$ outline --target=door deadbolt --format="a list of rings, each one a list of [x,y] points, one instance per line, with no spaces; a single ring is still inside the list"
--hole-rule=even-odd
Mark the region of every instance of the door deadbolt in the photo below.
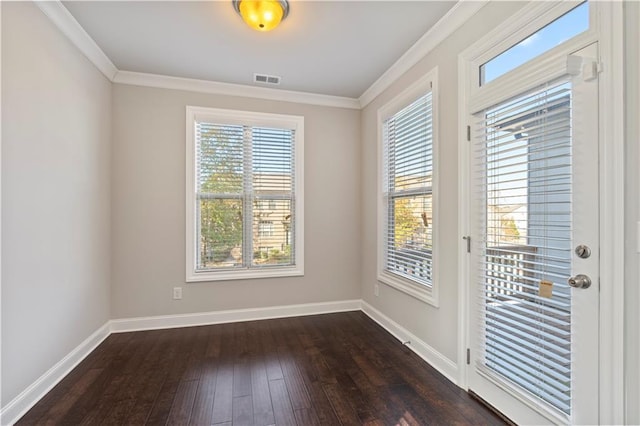
[[[585,289],[590,287],[592,283],[591,279],[587,276],[582,274],[579,274],[575,276],[568,279],[568,283],[571,287]]]
[[[591,251],[589,247],[583,244],[579,245],[575,248],[575,252],[577,256],[583,259],[589,258],[591,254]]]

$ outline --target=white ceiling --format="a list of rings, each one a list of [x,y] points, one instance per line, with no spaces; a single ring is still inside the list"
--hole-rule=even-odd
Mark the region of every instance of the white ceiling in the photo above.
[[[449,1],[291,1],[289,17],[276,29],[266,33],[252,30],[243,23],[230,1],[68,1],[63,4],[119,70],[248,85],[253,85],[253,73],[262,73],[282,77],[280,89],[356,98],[360,96],[456,3]]]

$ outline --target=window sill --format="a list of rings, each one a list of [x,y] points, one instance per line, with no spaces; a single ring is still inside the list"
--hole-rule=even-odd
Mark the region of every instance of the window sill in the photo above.
[[[439,301],[437,295],[433,290],[433,287],[430,288],[386,271],[383,271],[378,273],[378,280],[383,283],[421,301],[437,308],[439,307]]]
[[[250,269],[232,270],[210,271],[197,272],[192,270],[187,271],[186,282],[196,282],[219,281],[238,280],[287,277],[300,276],[304,276],[304,270],[299,267],[284,267],[280,268]]]

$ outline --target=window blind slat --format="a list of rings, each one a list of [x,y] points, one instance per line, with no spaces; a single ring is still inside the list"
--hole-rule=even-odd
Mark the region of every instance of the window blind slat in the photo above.
[[[562,138],[567,129],[566,122],[559,121],[556,123],[546,123],[543,125],[533,126],[527,129],[526,135],[531,139],[543,133],[548,141],[556,141]],[[509,146],[518,145],[522,147],[522,137],[516,137],[516,135],[524,136],[520,130],[515,130],[510,132],[505,131],[493,135],[494,139],[492,144],[492,148],[498,148],[503,149]],[[476,140],[482,140],[485,134],[483,133],[473,138]],[[473,150],[478,154],[486,154],[484,150],[478,149]],[[530,142],[528,146],[533,147],[537,145],[535,142]]]
[[[387,218],[385,226],[386,234],[384,252],[386,271],[412,280],[422,285],[431,286],[432,274],[432,180],[433,166],[432,162],[433,150],[432,144],[433,130],[432,98],[431,93],[427,93],[383,122],[383,160],[385,165],[383,174],[384,200],[386,204]]]
[[[482,226],[480,242],[482,249],[478,272],[479,298],[481,317],[480,325],[484,343],[481,366],[514,383],[566,413],[570,414],[571,382],[571,290],[566,283],[572,268],[571,247],[572,164],[571,85],[567,82],[559,82],[489,108],[477,116],[474,159],[480,172],[474,185],[482,215],[478,219]],[[542,281],[553,283],[552,298],[539,297],[538,290]]]
[[[502,358],[520,359],[524,363],[525,363],[530,372],[535,372],[534,368],[540,368],[548,375],[558,380],[558,382],[563,383],[566,379],[564,375],[570,370],[566,367],[558,368],[556,364],[550,365],[544,364],[544,358],[539,357],[534,354],[523,352],[504,345],[493,345],[493,342],[487,342],[486,347],[488,351],[495,351],[496,354]],[[541,363],[537,361],[543,361]]]
[[[539,395],[560,407],[565,407],[569,408],[570,397],[568,396],[569,390],[565,392],[554,388],[548,385],[546,381],[539,380],[541,379],[527,372],[527,368],[520,365],[514,365],[509,362],[510,358],[508,358],[503,360],[500,364],[496,363],[496,368],[500,370],[505,374],[517,381],[521,386],[535,389]]]
[[[569,328],[569,323],[552,317],[546,322],[540,323],[537,318],[532,317],[514,309],[501,308],[500,306],[492,306],[490,313],[494,314],[497,318],[505,319],[506,318],[512,321],[529,325],[534,327],[541,332],[547,333],[556,336],[561,336],[566,339],[570,335]]]
[[[489,316],[486,319],[486,327],[496,333],[513,340],[517,339],[528,342],[535,346],[535,351],[543,354],[546,356],[557,356],[563,359],[571,354],[568,346],[564,346],[560,343],[547,336],[548,333],[535,333],[523,328],[519,323],[517,326],[500,321],[496,321]]]
[[[509,347],[521,348],[521,350],[526,350],[534,353],[557,365],[566,366],[570,365],[570,362],[566,359],[568,355],[566,354],[559,354],[554,350],[547,349],[544,345],[545,341],[541,339],[524,339],[511,330],[505,330],[494,327],[488,324],[486,328],[488,332],[487,342],[491,341],[495,342],[499,342]],[[519,361],[519,359],[512,360],[516,365]]]
[[[526,362],[527,356],[523,354],[510,350],[500,345],[493,346],[488,344],[486,350],[502,360],[504,366],[511,371],[531,383],[543,388],[545,392],[557,399],[569,402],[568,393],[570,390],[570,383],[566,383],[566,379],[562,374],[558,374],[552,369],[545,365],[541,365],[537,363],[533,366]],[[517,365],[513,364],[513,358],[521,360]],[[542,379],[539,375],[540,370],[546,374]]]

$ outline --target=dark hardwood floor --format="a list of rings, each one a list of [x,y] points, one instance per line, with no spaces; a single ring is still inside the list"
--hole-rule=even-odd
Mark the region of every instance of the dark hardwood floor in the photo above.
[[[114,334],[108,338],[19,421],[19,425],[46,424],[75,425],[162,425],[343,425],[503,424],[499,418],[424,362],[361,312],[321,315],[164,330]]]

